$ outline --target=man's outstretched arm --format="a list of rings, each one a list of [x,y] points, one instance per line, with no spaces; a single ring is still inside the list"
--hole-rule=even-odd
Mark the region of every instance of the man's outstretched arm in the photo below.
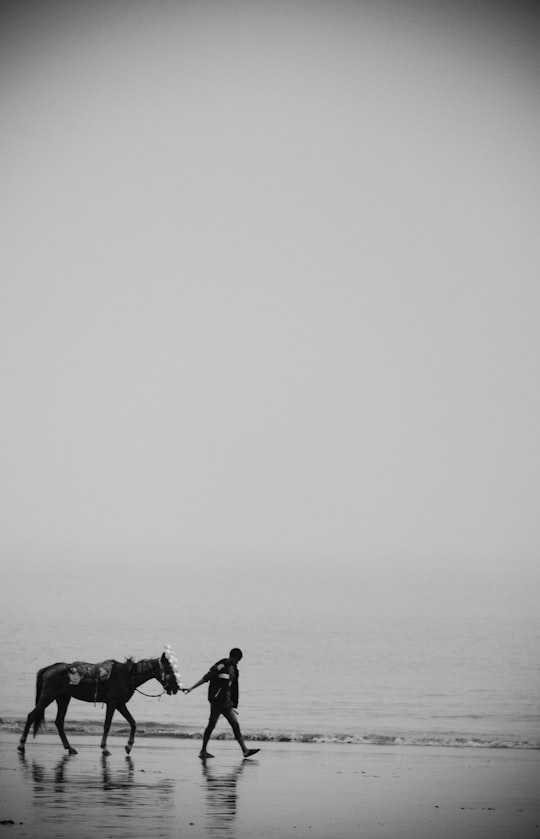
[[[208,674],[206,674],[193,685],[189,688],[183,688],[183,692],[184,694],[188,694],[189,693],[209,680],[209,678]]]

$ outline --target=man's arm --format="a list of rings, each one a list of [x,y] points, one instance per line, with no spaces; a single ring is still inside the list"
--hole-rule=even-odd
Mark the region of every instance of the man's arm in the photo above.
[[[239,692],[238,673],[237,673],[235,678],[232,683],[231,688],[231,700],[233,704],[234,710],[238,713],[239,696]]]
[[[208,682],[210,677],[208,673],[207,673],[193,685],[189,688],[183,688],[183,693],[186,694],[190,693],[192,691],[203,684],[207,682]]]

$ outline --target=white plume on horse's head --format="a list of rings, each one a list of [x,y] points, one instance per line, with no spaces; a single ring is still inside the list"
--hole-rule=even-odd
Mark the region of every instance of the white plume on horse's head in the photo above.
[[[168,662],[176,680],[179,689],[183,689],[183,685],[181,681],[181,677],[178,668],[178,660],[170,644],[166,644],[163,654]]]

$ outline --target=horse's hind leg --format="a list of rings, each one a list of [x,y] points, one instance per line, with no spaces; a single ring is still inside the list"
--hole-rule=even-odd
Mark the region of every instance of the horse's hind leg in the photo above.
[[[129,755],[132,749],[135,740],[136,724],[135,720],[128,710],[125,704],[118,706],[118,710],[126,720],[130,726],[130,734],[127,745],[125,747],[125,752]]]
[[[51,700],[46,700],[40,699],[32,711],[28,714],[24,729],[17,748],[22,753],[24,754],[27,737],[31,727],[34,726],[34,737],[35,737],[44,720],[44,713]]]
[[[37,706],[28,714],[24,729],[17,747],[19,752],[24,753],[25,749],[25,744],[31,727],[38,713],[38,708]]]
[[[64,747],[64,748],[68,750],[69,754],[77,754],[77,750],[72,747],[69,742],[65,733],[64,726],[64,722],[67,710],[71,697],[68,695],[60,695],[56,700],[58,708],[55,724]]]
[[[102,740],[100,746],[102,750],[102,754],[105,756],[111,755],[107,748],[107,739],[111,724],[114,713],[116,707],[114,703],[109,703],[106,707],[106,713],[103,732]]]

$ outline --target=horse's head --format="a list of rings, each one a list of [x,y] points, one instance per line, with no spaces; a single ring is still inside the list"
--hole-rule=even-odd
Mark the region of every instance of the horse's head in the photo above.
[[[168,695],[175,695],[182,687],[176,656],[168,644],[160,659],[160,682]]]

